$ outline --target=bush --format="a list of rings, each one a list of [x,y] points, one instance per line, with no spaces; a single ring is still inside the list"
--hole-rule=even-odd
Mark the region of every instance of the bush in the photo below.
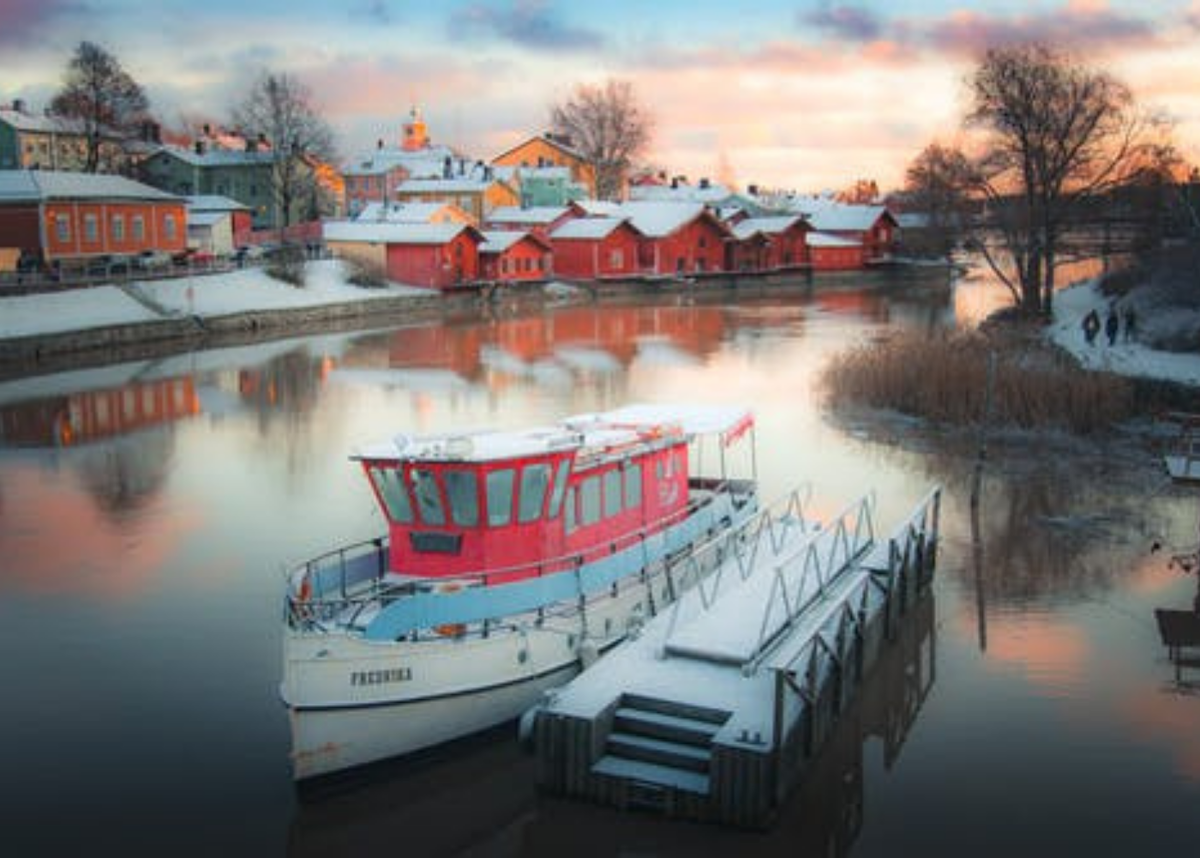
[[[347,278],[349,283],[364,288],[382,288],[388,285],[386,273],[380,266],[358,259],[344,259],[343,263],[348,273]]]
[[[891,409],[948,425],[977,425],[984,419],[989,353],[997,356],[990,423],[1026,429],[1060,428],[1079,433],[1097,432],[1136,415],[1134,385],[1125,378],[1082,370],[1074,362],[1030,335],[970,332],[930,334],[899,334],[837,355],[823,370],[821,384],[826,403],[833,408],[855,405]]]
[[[269,276],[297,287],[302,287],[304,283],[305,261],[306,261],[304,249],[297,245],[287,244],[270,253],[266,269]]]

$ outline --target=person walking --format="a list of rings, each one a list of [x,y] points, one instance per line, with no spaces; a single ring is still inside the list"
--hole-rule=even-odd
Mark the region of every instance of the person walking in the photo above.
[[[1124,308],[1123,317],[1124,315],[1124,338],[1125,342],[1130,342],[1135,338],[1136,332],[1136,315],[1134,307],[1131,303],[1127,303]]]
[[[1101,323],[1098,315],[1094,309],[1087,313],[1081,322],[1086,341],[1089,345],[1094,345],[1095,338],[1101,327]]]
[[[1105,330],[1109,345],[1114,347],[1119,329],[1119,318],[1114,304],[1109,307],[1105,323]]]

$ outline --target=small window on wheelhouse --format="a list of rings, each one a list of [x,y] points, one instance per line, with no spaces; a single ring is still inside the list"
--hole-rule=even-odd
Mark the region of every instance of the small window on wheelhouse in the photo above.
[[[551,496],[548,517],[554,520],[558,515],[562,502],[570,468],[570,462],[567,458],[559,462],[556,473],[554,487]]]
[[[575,531],[577,527],[577,512],[576,489],[572,488],[567,491],[565,503],[564,507],[565,511],[564,517],[565,521],[565,532],[569,534]]]
[[[627,468],[625,472],[624,497],[624,504],[627,509],[639,507],[642,502],[642,472],[640,463]]]
[[[422,522],[429,525],[443,525],[445,521],[445,514],[435,472],[422,469],[411,469],[410,476],[413,493]]]
[[[457,525],[467,527],[477,526],[479,519],[477,485],[477,477],[475,471],[461,470],[447,470],[445,476],[447,499],[450,507],[452,520]]]
[[[615,516],[620,513],[622,506],[622,495],[621,472],[619,468],[614,467],[603,475],[604,489],[603,508],[605,517]]]
[[[541,516],[550,482],[551,470],[548,464],[540,463],[525,466],[522,470],[518,510],[518,519],[520,523],[529,523],[537,520]]]
[[[502,526],[510,523],[512,516],[512,499],[514,480],[514,470],[510,468],[488,472],[486,479],[487,505],[487,517],[489,526]]]
[[[596,524],[601,519],[601,478],[597,475],[586,479],[580,486],[580,498],[581,502],[580,523],[585,526]]]
[[[404,488],[399,469],[378,467],[373,466],[368,469],[369,475],[385,505],[389,518],[398,523],[411,523],[413,519],[412,507],[407,493]]]

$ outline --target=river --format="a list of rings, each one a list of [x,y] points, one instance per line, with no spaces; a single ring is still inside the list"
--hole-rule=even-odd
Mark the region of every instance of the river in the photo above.
[[[816,381],[829,355],[897,327],[932,331],[972,319],[996,302],[995,291],[973,281],[953,288],[933,273],[927,278],[869,276],[763,291],[614,299],[596,305],[498,306],[447,323],[274,342],[14,380],[0,384],[0,846],[4,854],[335,855],[370,848],[410,855],[1152,855],[1195,852],[1200,830],[1200,667],[1176,677],[1153,623],[1155,606],[1189,607],[1197,585],[1168,561],[1196,548],[1200,494],[1167,484],[1152,452],[1130,442],[1082,445],[1049,436],[1001,444],[987,469],[977,544],[968,512],[969,457],[909,420],[846,422],[823,413]],[[511,727],[381,769],[337,788],[298,794],[290,779],[288,722],[279,698],[283,564],[381,532],[384,525],[350,452],[391,435],[480,426],[516,427],[635,401],[744,402],[756,412],[759,476],[766,501],[808,482],[818,513],[831,514],[869,490],[877,493],[880,523],[894,522],[935,483],[944,484],[943,537],[934,591],[871,678],[816,767],[769,832],[742,832],[616,812],[539,795]]]

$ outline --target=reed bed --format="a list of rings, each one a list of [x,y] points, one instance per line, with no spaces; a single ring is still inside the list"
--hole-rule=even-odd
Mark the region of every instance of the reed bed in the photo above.
[[[1118,376],[1081,370],[1074,362],[1034,337],[976,332],[901,333],[841,353],[825,367],[821,380],[825,401],[830,407],[859,406],[889,409],[944,424],[964,426],[978,425],[984,418],[989,356],[994,353],[996,364],[989,424],[1027,429],[1064,429],[1081,435],[1101,431],[1134,416],[1137,407],[1133,383]]]

